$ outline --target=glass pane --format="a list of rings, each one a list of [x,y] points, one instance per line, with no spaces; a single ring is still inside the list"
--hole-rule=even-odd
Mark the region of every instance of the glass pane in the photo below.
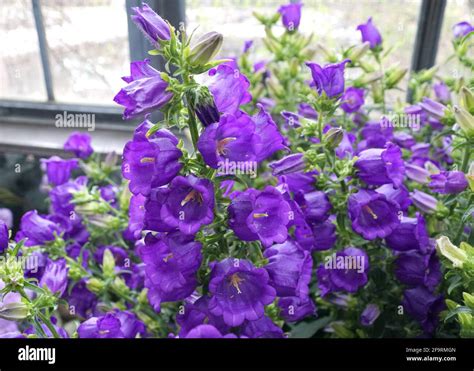
[[[90,0],[72,1],[42,0],[42,7],[49,48],[55,96],[57,101],[64,102],[112,105],[114,96],[123,84],[120,78],[129,68],[130,57],[129,52],[127,18],[125,0]]]
[[[0,38],[1,42],[0,53],[0,99],[31,100],[45,100],[46,96],[41,61],[39,52],[38,39],[32,9],[31,0],[17,0],[15,1],[2,1],[0,8]]]
[[[470,22],[472,25],[474,18],[474,2],[467,0],[448,0],[446,9],[437,57],[437,64],[440,64],[440,75],[444,75],[454,77],[459,77],[468,73],[470,78],[470,71],[461,65],[455,58],[446,63],[448,59],[454,52],[452,43],[453,37],[453,26],[458,23],[464,21]]]
[[[336,50],[360,43],[361,39],[360,33],[356,29],[357,25],[364,23],[372,16],[375,24],[380,30],[384,38],[385,48],[394,47],[393,51],[385,64],[389,66],[396,63],[409,69],[415,41],[421,0],[399,0],[395,1],[377,0],[303,0],[304,4],[300,30],[305,33],[314,33],[314,45],[320,43],[329,49]],[[245,41],[251,39],[256,40],[256,46],[260,45],[258,39],[264,37],[264,29],[252,15],[253,11],[269,15],[277,11],[280,5],[288,3],[289,0],[186,0],[188,29],[193,30],[198,26],[197,35],[213,30],[223,33],[225,39],[221,57],[232,57],[239,54]],[[396,98],[404,99],[406,92],[394,92]],[[322,55],[316,55],[314,60],[320,62],[324,61]],[[406,76],[405,82],[405,86],[408,79]]]

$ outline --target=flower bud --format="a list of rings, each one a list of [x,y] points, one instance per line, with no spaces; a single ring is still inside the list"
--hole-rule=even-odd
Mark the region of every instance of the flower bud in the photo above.
[[[276,79],[272,78],[268,80],[267,84],[268,88],[271,92],[273,94],[278,97],[281,97],[286,95],[286,93],[284,89],[279,83]]]
[[[466,175],[469,184],[470,190],[474,192],[474,163],[473,161],[470,165],[468,172]]]
[[[466,292],[463,292],[463,297],[465,305],[472,309],[474,309],[474,295],[470,294]]]
[[[474,118],[469,112],[462,108],[458,106],[454,106],[454,114],[456,121],[466,136],[470,138],[474,138]]]
[[[452,311],[453,310],[457,308],[458,306],[459,308],[459,304],[458,304],[452,300],[450,299],[446,299],[445,302],[447,306],[448,310]]]
[[[365,43],[361,44],[355,46],[348,50],[347,57],[349,59],[354,63],[356,62],[363,57],[370,48],[370,43],[368,42],[363,42]]]
[[[330,149],[336,149],[343,139],[344,135],[344,131],[340,127],[338,128],[332,128],[330,129],[324,134],[323,139],[325,146]]]
[[[474,109],[474,95],[471,89],[470,89],[465,86],[464,85],[461,89],[459,98],[461,107],[462,107],[467,111],[471,113],[473,113]]]
[[[353,338],[354,336],[355,335],[340,322],[334,322],[331,326],[335,334],[340,338]]]
[[[437,66],[433,66],[435,67],[421,71],[418,77],[420,83],[421,82],[422,83],[431,81],[438,70],[440,68]]]
[[[408,70],[404,68],[395,67],[388,70],[386,74],[386,84],[388,89],[391,89],[395,87],[405,76]]]
[[[130,290],[123,279],[119,277],[116,277],[113,282],[112,284],[112,288],[118,293],[125,296],[129,294],[130,292]]]
[[[199,38],[196,44],[191,48],[190,55],[190,60],[191,64],[196,65],[204,65],[211,61],[221,49],[223,41],[223,35],[219,33],[213,31],[205,34]]]
[[[441,120],[446,116],[447,111],[447,107],[442,104],[431,99],[425,97],[419,105],[428,115],[436,119]]]
[[[318,50],[324,54],[326,59],[329,61],[336,61],[337,59],[336,55],[323,45],[324,44],[318,43],[316,46]]]
[[[373,83],[379,80],[383,77],[382,73],[378,71],[373,71],[375,72],[370,72],[365,74],[358,78],[354,81],[354,86],[357,87],[364,87],[365,85]]]
[[[27,305],[23,301],[19,300],[18,301],[14,301],[5,303],[0,303],[0,318],[7,320],[14,321],[19,321],[25,319],[29,314],[29,309]]]
[[[465,332],[461,331],[461,337],[472,337],[472,334],[474,334],[474,331],[470,328],[473,327],[473,318],[471,314],[469,313],[460,312],[459,314],[458,312],[458,319],[462,328]],[[471,330],[467,333],[471,334],[468,336],[462,335],[463,333],[466,334],[466,330],[470,329],[468,330]]]
[[[112,253],[109,249],[104,250],[102,269],[105,277],[112,277],[114,276],[115,266],[115,259]]]
[[[383,88],[382,84],[378,81],[377,81],[373,83],[372,84],[372,90],[374,103],[378,104],[383,103],[384,98],[383,97]]]
[[[92,278],[87,281],[86,286],[88,290],[95,294],[101,294],[103,291],[105,287],[105,283],[102,281],[96,278]]]
[[[467,253],[459,248],[452,244],[448,237],[442,236],[436,240],[437,248],[440,253],[445,257],[452,262],[454,267],[462,268],[463,264],[467,261]]]
[[[204,127],[214,124],[220,120],[220,115],[214,100],[214,98],[209,91],[207,87],[201,86],[200,88],[194,89],[188,93],[187,97],[188,97],[190,107],[194,110],[194,112]]]

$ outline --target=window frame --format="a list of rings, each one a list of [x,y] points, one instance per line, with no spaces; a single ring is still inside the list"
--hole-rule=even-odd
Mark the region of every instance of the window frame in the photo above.
[[[44,130],[45,126],[35,124],[48,122],[52,125],[55,115],[66,111],[73,114],[87,113],[96,115],[96,128],[121,133],[125,130],[129,132],[133,131],[135,121],[127,122],[122,120],[122,108],[112,106],[62,103],[55,100],[53,79],[48,51],[47,38],[41,8],[41,0],[31,0],[32,10],[34,16],[40,52],[44,81],[48,100],[38,102],[15,100],[0,99],[0,129],[6,125],[13,125],[20,121],[31,125],[27,133],[18,133],[18,137],[26,139],[20,144],[26,148],[41,148],[35,141],[35,137],[30,135],[31,131]],[[439,41],[447,0],[422,0],[418,18],[417,33],[412,58],[411,71],[417,71],[424,68],[429,68],[435,64]],[[163,62],[159,57],[147,55],[151,46],[131,20],[132,7],[141,6],[142,0],[126,0],[126,10],[128,18],[128,33],[130,56],[131,61],[149,58],[153,66],[158,69],[163,69]],[[186,17],[185,0],[147,0],[148,5],[169,21],[174,27],[179,27],[180,22],[185,22]],[[0,151],[6,150],[0,134]],[[159,116],[153,116],[153,120],[158,120]],[[406,99],[410,100],[410,93]]]

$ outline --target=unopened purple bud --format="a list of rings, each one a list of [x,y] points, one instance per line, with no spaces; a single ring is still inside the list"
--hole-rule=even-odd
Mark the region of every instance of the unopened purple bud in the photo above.
[[[171,37],[171,32],[169,24],[162,18],[151,9],[147,4],[143,4],[142,8],[138,7],[132,8],[134,15],[131,16],[132,20],[137,26],[151,42],[155,45],[161,40],[169,40]]]
[[[418,183],[423,184],[428,184],[430,180],[431,175],[429,171],[423,168],[409,163],[405,164],[406,174],[408,178]]]
[[[290,174],[304,171],[305,167],[304,159],[304,155],[302,153],[293,154],[289,155],[278,161],[273,162],[268,165],[272,168],[272,172],[274,176],[278,176]]]
[[[425,97],[421,103],[419,104],[422,109],[429,115],[434,118],[440,120],[444,118],[446,111],[447,107],[442,104],[431,99]]]
[[[414,191],[411,195],[412,200],[415,206],[420,210],[428,214],[432,214],[436,212],[438,204],[437,199],[432,196],[424,192],[416,190],[414,190]]]
[[[361,315],[360,321],[362,325],[367,327],[372,325],[380,315],[380,311],[379,307],[375,304],[368,304],[364,310]]]

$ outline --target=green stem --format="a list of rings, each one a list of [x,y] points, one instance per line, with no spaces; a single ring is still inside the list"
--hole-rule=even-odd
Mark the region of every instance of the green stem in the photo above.
[[[188,106],[189,118],[189,128],[194,149],[197,154],[197,150],[198,152],[197,143],[199,138],[199,134],[197,124],[196,117],[194,111],[190,108]]]
[[[465,148],[462,161],[461,170],[462,172],[467,173],[469,164],[469,161],[471,153],[471,148],[468,144]]]
[[[55,338],[60,338],[60,337],[53,325],[48,317],[44,315],[41,311],[38,311],[37,314],[38,316],[47,327]]]

